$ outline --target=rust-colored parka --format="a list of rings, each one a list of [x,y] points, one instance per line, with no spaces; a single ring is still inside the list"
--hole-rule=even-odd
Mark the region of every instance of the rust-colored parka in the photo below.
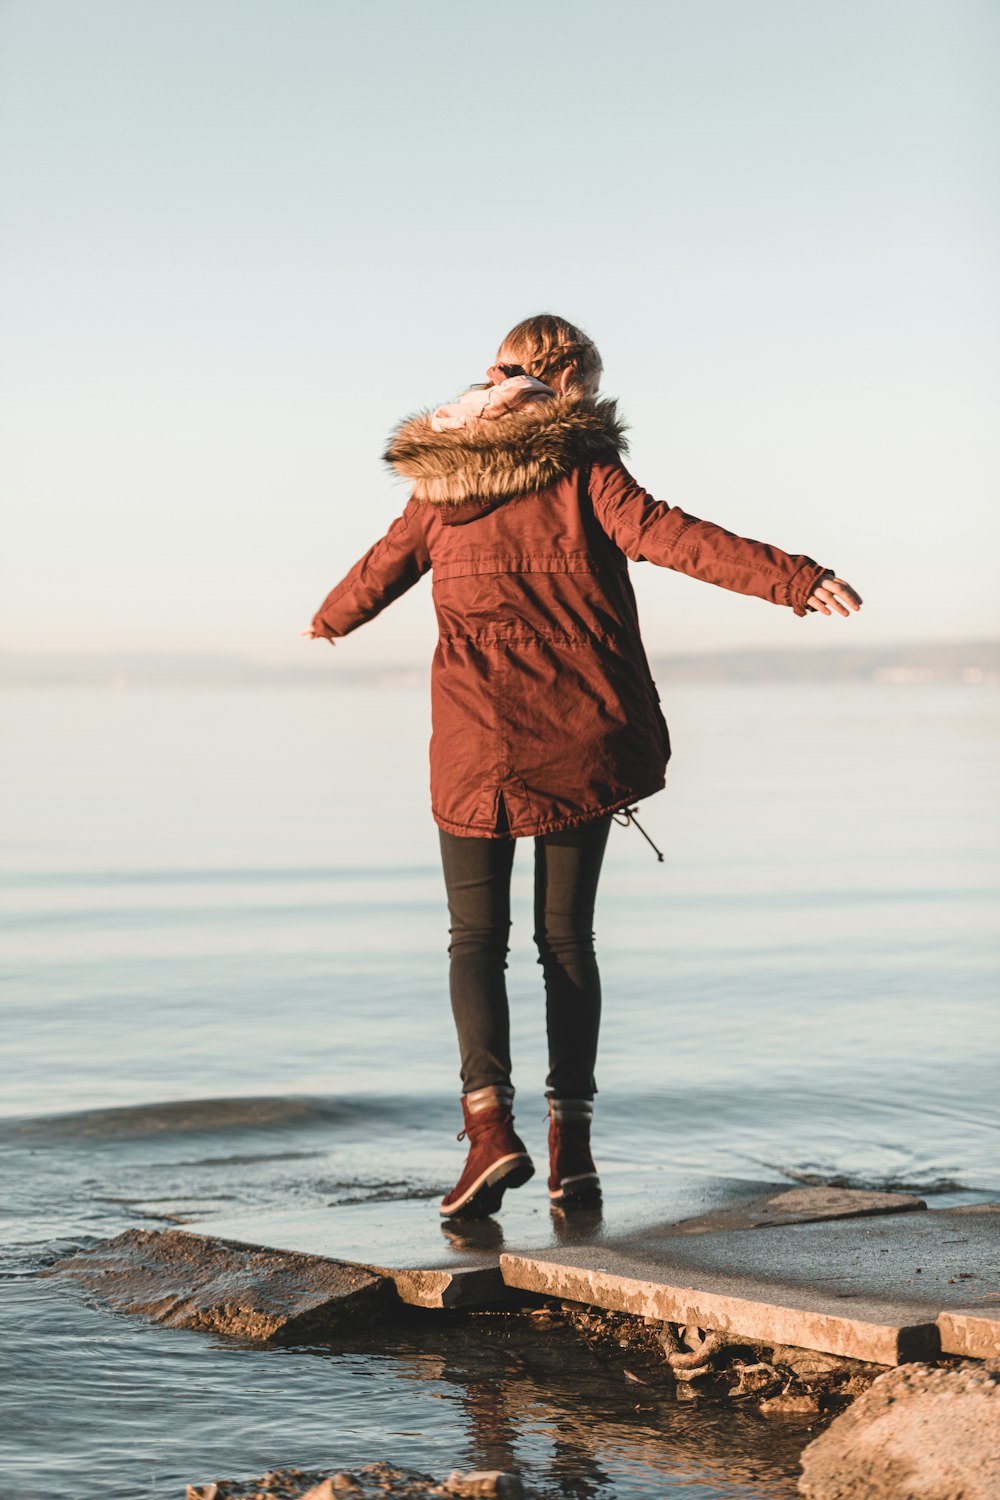
[[[461,428],[435,432],[427,414],[411,418],[396,429],[385,457],[395,471],[415,482],[410,501],[386,533],[329,594],[312,622],[315,633],[334,639],[357,629],[431,570],[440,637],[432,665],[431,802],[436,823],[454,835],[490,837],[498,835],[501,793],[510,834],[536,835],[579,824],[644,798],[662,788],[670,750],[667,730],[642,642],[627,560],[652,562],[729,589],[788,606],[800,617],[815,585],[827,572],[810,558],[741,537],[650,497],[622,464],[623,432],[613,402],[567,395]]]

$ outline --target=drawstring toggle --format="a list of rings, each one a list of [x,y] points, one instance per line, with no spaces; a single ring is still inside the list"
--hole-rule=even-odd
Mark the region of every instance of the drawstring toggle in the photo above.
[[[638,809],[626,807],[613,814],[614,821],[621,826],[627,826],[634,824],[646,841],[655,852],[659,862],[664,862],[664,856],[640,824],[636,816]]]

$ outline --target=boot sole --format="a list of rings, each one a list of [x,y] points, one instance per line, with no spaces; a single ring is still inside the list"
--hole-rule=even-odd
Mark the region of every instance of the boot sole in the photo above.
[[[599,1177],[595,1174],[581,1174],[580,1176],[570,1177],[561,1180],[560,1187],[549,1192],[550,1200],[553,1204],[588,1203],[602,1199],[602,1192]]]
[[[499,1209],[505,1191],[523,1185],[535,1174],[534,1164],[527,1155],[516,1154],[501,1159],[477,1179],[460,1199],[446,1206],[442,1205],[439,1210],[441,1217],[457,1217],[478,1218],[490,1216]]]

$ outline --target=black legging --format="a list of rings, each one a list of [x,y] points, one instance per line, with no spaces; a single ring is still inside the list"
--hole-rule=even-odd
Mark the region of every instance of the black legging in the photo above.
[[[535,837],[535,940],[544,974],[549,1058],[547,1092],[556,1097],[590,1099],[596,1091],[594,1075],[601,1007],[600,979],[594,949],[593,919],[597,885],[611,822],[610,815],[564,831]],[[508,1003],[504,978],[510,925],[510,879],[516,840],[509,838],[460,837],[439,830],[450,917],[450,991],[461,1056],[461,1074],[464,1093],[495,1084],[509,1084],[511,1069]]]

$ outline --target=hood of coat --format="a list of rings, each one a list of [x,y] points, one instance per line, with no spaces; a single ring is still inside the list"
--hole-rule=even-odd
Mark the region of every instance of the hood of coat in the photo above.
[[[492,421],[478,421],[456,429],[434,431],[429,411],[406,419],[394,430],[383,459],[398,474],[413,483],[413,496],[441,508],[442,520],[469,517],[517,495],[539,491],[584,464],[607,459],[612,454],[627,450],[624,425],[614,400],[564,395],[513,411]]]

